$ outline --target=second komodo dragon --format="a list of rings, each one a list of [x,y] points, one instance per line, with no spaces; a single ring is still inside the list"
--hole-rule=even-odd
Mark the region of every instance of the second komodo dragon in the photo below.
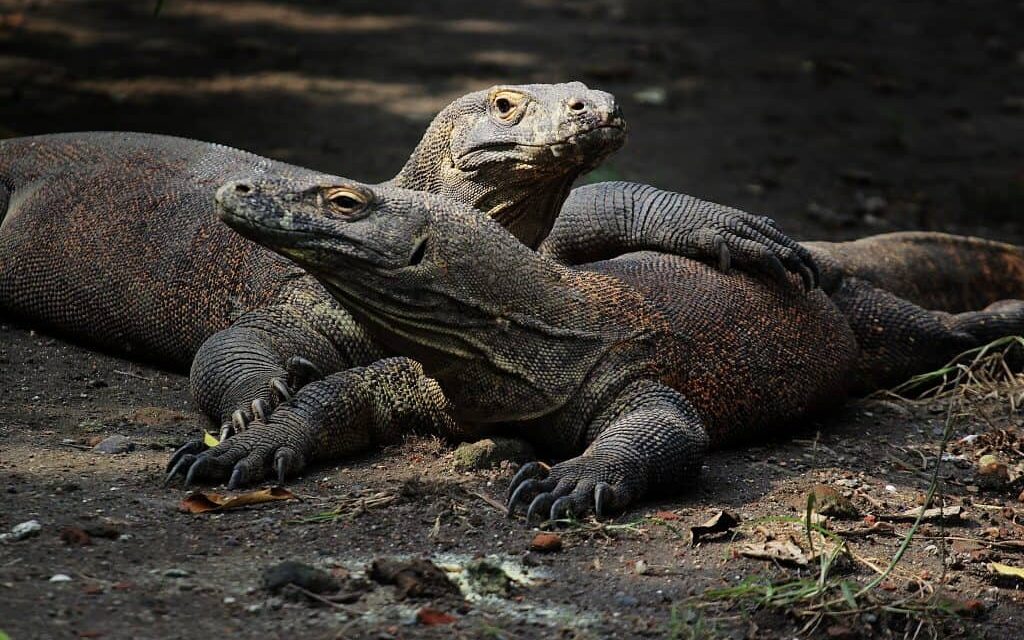
[[[726,274],[682,257],[645,251],[571,268],[530,251],[490,219],[469,207],[432,195],[320,176],[279,181],[238,181],[217,192],[223,219],[236,230],[302,265],[391,349],[416,359],[395,358],[313,382],[271,418],[288,434],[289,457],[330,459],[393,440],[411,428],[431,429],[451,438],[477,437],[501,428],[532,441],[545,456],[568,459],[547,469],[535,463],[524,466],[513,481],[510,504],[553,518],[618,509],[653,491],[677,491],[693,483],[706,449],[784,429],[854,393],[867,391],[939,365],[962,351],[1006,335],[1024,333],[1024,302],[987,300],[987,309],[956,314],[928,311],[855,277],[840,277],[831,296],[818,289],[806,295],[740,274]],[[1024,272],[1024,251],[1010,245],[930,233],[932,245],[954,249],[964,278],[973,271],[994,281]],[[195,466],[260,464],[267,451],[201,455]],[[1024,278],[986,287],[989,292],[1024,294]],[[909,237],[878,237],[866,246],[897,247]],[[393,395],[383,398],[374,391],[381,380]],[[929,275],[922,272],[916,278],[923,288]]]
[[[0,141],[0,312],[11,313],[91,343],[177,369],[191,367],[191,387],[198,406],[221,426],[222,437],[263,418],[307,379],[375,361],[386,353],[315,281],[293,265],[230,231],[213,214],[213,193],[221,182],[244,174],[308,179],[318,173],[219,145],[171,137],[129,133],[71,133]],[[487,212],[529,247],[536,247],[547,233],[575,179],[622,145],[625,126],[613,97],[579,83],[551,85],[502,86],[469,94],[453,102],[435,118],[403,169],[386,184],[445,195]],[[812,273],[809,256],[764,218],[709,204],[664,215],[665,226],[649,243],[702,259],[755,271]],[[606,221],[609,235],[647,236],[620,216]],[[588,186],[616,201],[620,184]],[[191,444],[182,455],[203,448],[200,442]]]

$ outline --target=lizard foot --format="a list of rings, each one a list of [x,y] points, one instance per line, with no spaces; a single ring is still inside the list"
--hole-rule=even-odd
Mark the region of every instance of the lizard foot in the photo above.
[[[186,445],[177,451],[169,464],[168,482],[178,476],[184,475],[186,488],[197,481],[218,482],[228,481],[228,489],[234,489],[260,481],[269,476],[273,477],[278,484],[283,484],[287,478],[300,472],[306,465],[305,457],[301,452],[304,447],[286,432],[265,423],[255,423],[247,431],[204,451],[196,453]]]
[[[219,440],[223,441],[245,430],[254,422],[265,422],[277,407],[289,400],[302,388],[311,382],[321,379],[324,375],[320,368],[304,357],[292,356],[285,364],[286,376],[274,376],[268,382],[267,390],[264,396],[251,400],[245,408],[235,410],[231,415],[230,419],[221,425]]]
[[[805,248],[781,232],[775,222],[770,218],[748,214],[738,214],[726,220],[721,228],[704,228],[694,232],[688,238],[686,244],[696,249],[696,256],[717,257],[719,270],[727,273],[734,267],[751,272],[762,273],[781,285],[788,285],[790,273],[798,275],[806,291],[810,291],[819,285],[819,270],[810,252]]]
[[[537,462],[525,464],[517,473],[510,484],[508,504],[509,516],[514,515],[520,506],[527,505],[526,518],[528,522],[536,516],[553,520],[581,516],[593,510],[599,519],[605,517],[609,511],[621,510],[634,499],[636,482],[632,481],[629,471],[617,465],[602,464],[595,457],[583,455],[558,464],[549,469]]]

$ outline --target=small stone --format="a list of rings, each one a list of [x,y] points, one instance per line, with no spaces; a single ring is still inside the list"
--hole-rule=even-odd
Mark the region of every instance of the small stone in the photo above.
[[[614,596],[614,600],[617,605],[630,608],[635,607],[640,603],[637,598],[631,595],[629,595],[623,592],[617,592]]]
[[[503,461],[524,462],[535,459],[534,451],[528,443],[522,440],[510,438],[489,438],[470,443],[465,443],[459,446],[453,453],[455,471],[462,471],[480,470],[496,467]]]
[[[263,580],[264,588],[272,593],[279,593],[288,585],[295,585],[313,593],[332,593],[337,591],[342,587],[336,578],[329,573],[320,569],[295,561],[286,561],[267,568],[263,573]]]
[[[97,389],[98,388],[104,388],[108,386],[107,382],[101,379],[91,379],[87,381],[86,386],[89,388]]]
[[[641,575],[646,575],[649,571],[649,567],[647,563],[642,558],[634,562],[634,570],[636,574]]]
[[[530,547],[531,550],[543,553],[550,553],[562,550],[562,539],[558,534],[550,533],[538,533],[531,542]]]
[[[72,581],[72,578],[66,574],[55,574],[49,578],[49,582],[55,582],[53,583],[64,582],[68,582]]]
[[[227,596],[223,598],[223,603],[228,605],[233,604],[237,602],[236,598],[231,596]]]
[[[29,520],[15,525],[8,533],[0,535],[0,540],[13,541],[18,541],[38,535],[42,527],[38,521],[34,520]]]
[[[174,578],[184,578],[190,576],[191,572],[185,569],[177,568],[171,568],[164,571],[163,574],[165,577]]]
[[[92,451],[107,454],[116,454],[127,453],[135,449],[135,444],[127,437],[120,435],[113,435],[104,439],[94,446]]]

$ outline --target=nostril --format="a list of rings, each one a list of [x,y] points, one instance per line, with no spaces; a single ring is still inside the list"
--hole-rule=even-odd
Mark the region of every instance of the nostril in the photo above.
[[[242,195],[250,193],[252,190],[251,184],[240,182],[235,184],[235,192]]]
[[[571,110],[579,112],[586,110],[586,105],[583,101],[579,100],[574,100],[570,102],[569,107]]]

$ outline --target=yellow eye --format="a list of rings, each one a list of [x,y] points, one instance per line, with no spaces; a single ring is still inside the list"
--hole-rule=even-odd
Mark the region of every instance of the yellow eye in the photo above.
[[[331,210],[346,216],[351,216],[356,214],[363,210],[370,201],[370,196],[360,191],[349,187],[338,187],[327,190],[324,197],[329,204]]]
[[[516,117],[522,105],[525,101],[523,94],[511,91],[498,91],[491,99],[492,110],[495,116],[502,120],[509,121]]]

